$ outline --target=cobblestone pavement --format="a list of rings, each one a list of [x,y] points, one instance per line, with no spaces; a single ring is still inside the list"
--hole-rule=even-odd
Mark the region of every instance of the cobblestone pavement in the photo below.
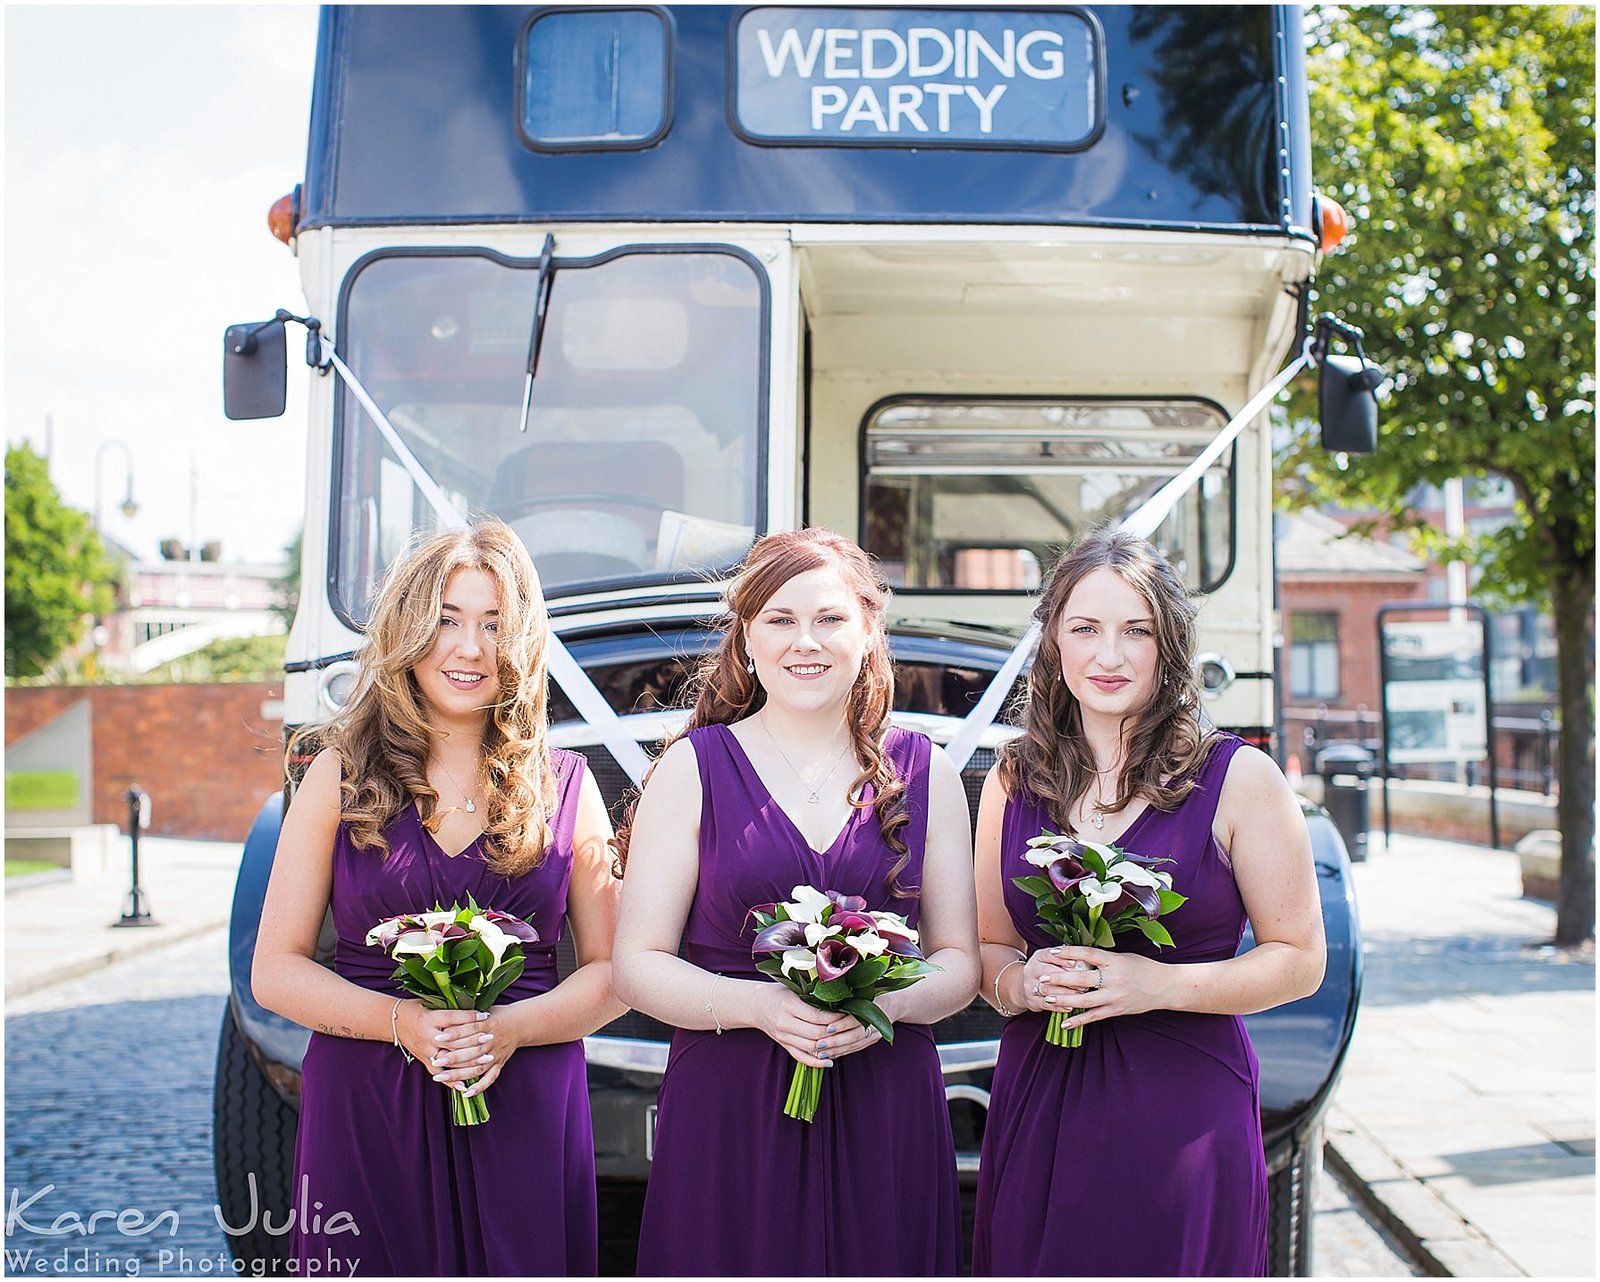
[[[212,1075],[228,977],[223,932],[211,932],[7,1003],[5,1033],[6,1274],[232,1276],[234,1271],[216,1216],[212,1156]]]
[[[5,1076],[6,1274],[13,1275],[132,1276],[136,1275],[231,1276],[235,1273],[217,1218],[212,1160],[212,1077],[228,979],[224,932],[214,931],[115,963],[97,972],[6,1002]],[[1324,1277],[1410,1277],[1415,1271],[1351,1204],[1330,1174],[1318,1183],[1313,1274]]]

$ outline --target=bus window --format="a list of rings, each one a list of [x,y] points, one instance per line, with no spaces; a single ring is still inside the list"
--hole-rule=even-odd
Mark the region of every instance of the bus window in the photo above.
[[[528,543],[548,595],[622,582],[686,579],[729,568],[740,560],[757,532],[765,419],[765,281],[755,264],[733,250],[636,250],[556,265],[526,434],[519,429],[537,264],[480,251],[386,251],[358,263],[344,289],[339,332],[350,336],[348,360],[428,477],[463,516],[492,513],[505,519]],[[412,531],[440,523],[412,475],[346,388],[339,405],[334,484],[334,606],[352,623],[365,619],[378,578]]]
[[[1202,451],[1226,419],[1215,407],[1202,402],[1034,401],[972,402],[905,398],[878,405],[865,425],[864,543],[897,588],[965,591],[1033,591],[1061,548],[1095,525],[1129,514]],[[1211,591],[1224,580],[1232,564],[1234,511],[1231,462],[1213,466],[1153,536],[1194,590]]]
[[[561,150],[647,147],[660,139],[668,127],[670,108],[670,49],[667,20],[661,12],[642,9],[596,9],[587,11],[557,10],[535,15],[523,35],[518,118],[524,142],[537,150]]]

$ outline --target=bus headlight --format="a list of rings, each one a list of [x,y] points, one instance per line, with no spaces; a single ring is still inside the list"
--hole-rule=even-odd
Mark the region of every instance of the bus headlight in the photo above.
[[[355,662],[346,660],[331,665],[321,671],[318,682],[318,700],[330,715],[340,712],[352,693],[359,669]]]
[[[1232,685],[1236,677],[1235,669],[1225,657],[1215,652],[1208,652],[1198,656],[1195,661],[1196,672],[1204,697],[1215,698]]]

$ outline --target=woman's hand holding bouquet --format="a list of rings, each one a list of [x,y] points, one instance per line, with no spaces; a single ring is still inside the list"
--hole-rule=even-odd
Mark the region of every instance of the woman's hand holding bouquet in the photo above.
[[[399,915],[379,921],[366,936],[367,945],[380,947],[399,963],[392,977],[406,993],[416,997],[429,1009],[489,1011],[502,992],[521,976],[525,965],[521,944],[538,942],[539,936],[529,923],[507,914],[479,907],[469,896],[468,906]],[[468,1097],[452,1089],[452,1121],[457,1125],[476,1125],[488,1120],[489,1112],[483,1094]]]
[[[1172,936],[1157,918],[1181,906],[1187,898],[1171,889],[1171,874],[1152,870],[1152,866],[1172,860],[1129,853],[1114,845],[1082,841],[1048,831],[1028,841],[1027,861],[1045,872],[1012,879],[1019,888],[1034,896],[1041,928],[1067,944],[1113,949],[1117,935],[1137,930],[1158,946],[1174,946]],[[1045,1039],[1056,1046],[1076,1047],[1082,1044],[1082,1026],[1066,1027],[1066,1022],[1076,1011],[1051,1011]]]
[[[746,917],[759,929],[752,947],[757,969],[788,987],[810,1005],[821,1010],[848,1013],[892,1043],[894,1026],[875,1001],[879,996],[905,988],[938,969],[921,956],[917,933],[900,914],[867,911],[865,899],[796,885],[790,902],[755,906]],[[819,1104],[823,1070],[800,1062],[795,1068],[783,1113],[810,1123]]]

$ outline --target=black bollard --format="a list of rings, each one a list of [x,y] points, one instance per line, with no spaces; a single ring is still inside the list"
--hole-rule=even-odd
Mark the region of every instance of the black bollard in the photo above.
[[[126,909],[114,926],[123,927],[158,925],[148,910],[146,898],[140,884],[139,863],[139,835],[145,811],[150,799],[135,782],[124,795],[129,807],[128,815],[131,862],[131,885]]]

